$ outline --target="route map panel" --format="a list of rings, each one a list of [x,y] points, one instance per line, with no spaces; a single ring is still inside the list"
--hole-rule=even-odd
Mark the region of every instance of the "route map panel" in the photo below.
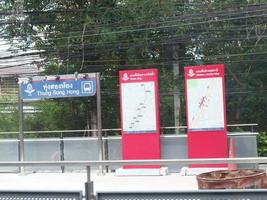
[[[122,96],[123,100],[122,104],[123,114],[123,131],[126,133],[152,133],[156,131],[156,122],[155,99],[155,87],[154,82],[138,82],[136,83],[132,83],[122,84]]]
[[[223,102],[222,83],[222,78],[207,78],[205,79],[191,79],[187,80],[188,105],[190,105],[188,108],[188,126],[191,131],[210,130],[224,130],[224,119]]]

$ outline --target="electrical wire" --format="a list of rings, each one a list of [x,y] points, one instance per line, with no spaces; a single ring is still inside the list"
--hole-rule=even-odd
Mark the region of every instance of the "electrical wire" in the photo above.
[[[228,18],[219,20],[212,20],[196,22],[189,23],[183,24],[164,25],[163,26],[151,27],[141,28],[124,30],[107,32],[98,33],[90,34],[84,34],[84,38],[86,37],[101,36],[115,34],[131,33],[135,32],[152,31],[152,30],[154,31],[158,30],[171,28],[178,27],[190,26],[194,25],[198,25],[214,23],[222,22],[227,21],[236,20],[262,17],[266,17],[267,15],[267,14],[258,14],[260,15],[256,15],[241,17]],[[79,35],[77,36],[72,36],[56,38],[43,39],[43,41],[53,41],[65,39],[66,40],[69,38],[80,38],[81,36]]]
[[[54,38],[59,40],[61,39],[65,39],[63,38]],[[127,31],[132,31],[130,30],[124,30]],[[71,36],[74,37],[76,36]],[[78,35],[77,37],[79,37]],[[95,35],[95,34],[94,33],[94,35]],[[99,34],[98,33],[98,35],[99,35]],[[88,36],[88,35],[87,34],[87,36]],[[68,36],[68,38],[69,38],[69,37]]]
[[[245,56],[263,55],[267,53],[266,51],[260,52],[255,52],[237,53],[233,54],[229,53],[225,54],[213,55],[209,56],[203,55],[203,58],[198,59],[188,56],[180,56],[178,60],[179,62],[183,62],[193,60],[213,59],[232,57]],[[114,59],[112,60],[96,60],[92,61],[88,60],[85,60],[85,63],[89,64],[90,63],[95,63],[112,62],[123,62],[127,61],[127,59],[123,60],[122,59],[118,60],[119,59]],[[135,59],[137,62],[149,60],[150,59]],[[255,46],[251,45],[245,45],[247,46],[242,46],[242,48],[254,47],[255,49]],[[162,59],[162,58],[159,60],[168,60],[168,62],[172,62],[174,60],[172,59]],[[77,58],[78,53],[77,55],[70,56],[67,58],[73,58],[71,57]],[[262,45],[260,46],[257,47],[264,47],[267,45]],[[88,55],[87,56],[91,54],[92,53],[89,53],[84,55]],[[21,61],[17,60],[18,63],[21,63]],[[49,51],[49,53],[53,53],[53,51]],[[17,61],[9,61],[14,63]],[[114,64],[112,63],[108,63],[109,65]],[[30,58],[29,59],[30,61]]]
[[[162,43],[156,43],[159,44],[164,44]],[[126,31],[130,31],[132,30],[128,30]],[[205,22],[208,23],[210,22]],[[263,16],[265,16],[264,14]],[[127,48],[126,46],[125,48]],[[96,53],[95,51],[94,53]],[[69,38],[69,37],[68,36],[68,38]],[[263,36],[263,38],[264,38],[264,37]],[[232,39],[232,38],[231,37],[231,39]]]
[[[250,11],[243,11],[239,13],[236,13],[234,10],[233,12],[232,10],[232,14],[237,15],[239,15],[243,13],[246,14],[248,14]],[[254,10],[250,12],[257,12],[262,11],[260,12],[266,11],[266,7],[265,9],[258,10]],[[148,24],[144,24],[147,26],[151,26],[151,24],[155,24],[155,21],[153,22],[150,21]],[[177,18],[179,19],[173,20],[175,21],[171,21],[169,22],[175,23],[173,22],[178,22],[182,19]],[[229,16],[231,13],[227,12],[226,11],[224,15],[226,16]],[[207,13],[203,14],[202,15],[206,17],[207,15]],[[219,14],[220,13],[215,13],[215,16],[218,16]],[[124,28],[122,27],[115,27],[118,29]],[[98,30],[97,27],[94,27],[94,30]],[[126,26],[129,27],[133,27],[133,25],[129,25],[131,26]],[[74,32],[68,32],[69,34],[72,33],[76,33]],[[212,14],[208,13],[208,17],[209,16]],[[169,21],[164,21],[163,21],[165,23]],[[199,15],[197,18],[199,19]],[[159,22],[156,23],[159,24]],[[79,33],[81,32],[80,30]],[[75,37],[74,35],[73,37]]]
[[[249,11],[250,7],[259,7],[261,8],[267,5],[266,3],[250,4],[231,3],[230,3],[226,3],[222,9],[221,7],[221,10],[225,10],[227,8],[233,9],[234,8],[236,9],[247,8],[244,10]],[[196,8],[195,6],[194,9],[201,8],[201,9],[205,8],[205,4],[201,3],[199,4],[192,4],[194,5],[198,5]],[[119,24],[119,22],[114,22],[116,23],[101,24],[98,26],[103,26],[110,25],[114,24],[115,25]],[[49,10],[47,11],[41,12],[43,14],[46,13],[50,14],[53,13],[53,10]],[[84,12],[84,10],[78,9],[72,9],[70,10],[71,12],[74,11],[75,13],[75,10]],[[60,10],[55,10],[55,13],[64,13],[64,11]],[[31,11],[27,12],[24,14],[32,13],[36,13],[36,11]],[[209,15],[211,13],[211,9],[213,9],[213,6],[212,8],[208,8]],[[219,13],[218,13],[218,9],[217,7],[214,11],[217,13],[215,14],[221,14]],[[141,19],[139,17],[138,20],[142,22]],[[69,11],[69,9],[64,10],[67,12]],[[199,5],[204,5],[202,6],[204,7],[199,7]],[[197,15],[203,14],[201,13],[197,13]],[[7,14],[14,14],[11,12]],[[183,14],[183,17],[187,15]],[[215,3],[211,4],[214,5]],[[109,7],[108,7],[109,9],[111,8]],[[138,9],[140,9],[139,6]],[[41,11],[37,11],[38,12],[40,12]],[[168,17],[171,18],[173,17]],[[221,3],[220,5],[222,5]],[[146,19],[145,17],[144,19]]]
[[[88,26],[89,30],[87,31],[85,32],[88,33],[93,32],[99,30],[103,28],[113,28],[111,27],[118,29],[132,28],[136,27],[136,28],[145,26],[149,26],[149,27],[153,26],[157,26],[163,24],[174,23],[181,22],[185,22],[185,20],[189,20],[192,21],[195,19],[199,19],[197,20],[202,21],[204,20],[200,18],[202,17],[207,18],[207,16],[210,18],[215,17],[217,17],[216,18],[225,16],[228,17],[232,15],[236,15],[237,16],[241,14],[245,14],[248,15],[249,13],[260,12],[265,12],[267,7],[267,4],[266,7],[259,10],[246,11],[242,11],[238,12],[234,11],[228,12],[230,11],[225,11],[221,13],[215,12],[217,13],[210,13],[212,12],[206,13],[201,13],[196,15],[196,14],[178,16],[174,18],[173,16],[172,19],[173,20],[167,20],[168,18],[154,20],[156,19],[154,19],[142,24],[140,23],[136,24],[132,24],[124,26],[113,26],[109,24],[107,24],[104,26],[100,25]],[[81,33],[81,30],[77,31],[68,31],[67,35],[68,34],[77,34]],[[91,32],[90,30],[91,28],[92,30]],[[65,23],[67,22],[66,20]]]
[[[131,39],[122,39],[111,42],[101,42],[103,41],[95,42],[84,42],[84,44],[89,45],[95,45],[114,44],[125,44],[123,43],[129,44],[144,41],[144,38],[136,39],[135,37],[134,41],[131,41]],[[211,30],[212,31],[225,31],[225,29],[210,29],[203,31],[199,29],[194,29],[189,31],[191,32],[188,34],[187,34],[186,38],[199,36],[201,32],[202,37],[205,34],[212,34]],[[226,27],[229,28],[228,32],[245,31],[249,30],[247,29],[250,28],[255,28],[246,26],[243,28],[235,28],[232,26],[230,27]],[[164,34],[161,34],[160,40],[168,39],[169,40],[173,38],[177,38],[179,36],[171,36],[168,34],[167,33],[165,37]],[[76,44],[69,44],[57,45],[57,48],[62,47],[64,47],[64,49],[67,45],[73,47],[78,47],[81,45],[78,43]],[[152,40],[159,39],[159,37],[158,35],[149,36],[149,37],[145,39],[149,41]],[[262,25],[264,26],[267,23],[259,23],[261,24],[256,24],[257,26]],[[44,44],[44,48],[46,46],[49,46],[49,44]],[[225,34],[227,34],[226,32]]]

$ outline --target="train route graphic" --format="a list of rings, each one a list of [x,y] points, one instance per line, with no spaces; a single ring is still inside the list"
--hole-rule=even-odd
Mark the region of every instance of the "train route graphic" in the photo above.
[[[123,120],[123,131],[126,133],[151,133],[156,132],[156,122],[155,99],[155,87],[154,82],[139,82],[137,83],[128,83],[122,84],[122,96],[123,102],[122,100]]]
[[[193,79],[187,80],[188,113],[188,126],[191,131],[208,130],[222,130],[224,127],[224,118],[223,105],[222,78],[210,78],[208,79]]]

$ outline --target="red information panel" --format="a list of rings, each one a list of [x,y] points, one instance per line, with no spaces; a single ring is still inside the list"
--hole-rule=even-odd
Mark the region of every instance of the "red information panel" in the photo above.
[[[120,84],[121,119],[122,135],[122,156],[124,160],[156,159],[160,159],[160,132],[159,111],[158,107],[159,103],[158,90],[158,73],[157,69],[146,69],[142,70],[133,70],[121,71],[119,72]],[[157,168],[160,166],[127,166],[123,168]]]
[[[224,158],[228,157],[227,146],[226,114],[225,109],[225,98],[224,75],[224,65],[219,64],[217,65],[195,66],[184,67],[185,79],[186,102],[187,122],[188,146],[188,158]],[[206,165],[190,165],[190,167],[226,167],[226,164],[208,164]]]

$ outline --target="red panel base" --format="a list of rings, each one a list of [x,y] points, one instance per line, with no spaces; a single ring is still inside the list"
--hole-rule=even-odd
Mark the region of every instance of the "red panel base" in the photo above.
[[[225,131],[208,131],[206,132],[198,132],[188,133],[188,158],[194,159],[201,158],[226,158],[228,157],[227,144],[227,136]],[[189,165],[189,167],[196,168],[202,168],[217,167],[215,168],[222,167],[227,167],[227,164],[191,164],[193,165]]]
[[[157,137],[158,133],[154,133],[152,134],[123,134],[123,139],[122,148],[123,156],[122,154],[123,160],[132,160],[153,159],[160,159],[160,140],[159,136]],[[156,165],[148,165],[144,166],[125,166],[122,168],[160,168],[160,166]]]

